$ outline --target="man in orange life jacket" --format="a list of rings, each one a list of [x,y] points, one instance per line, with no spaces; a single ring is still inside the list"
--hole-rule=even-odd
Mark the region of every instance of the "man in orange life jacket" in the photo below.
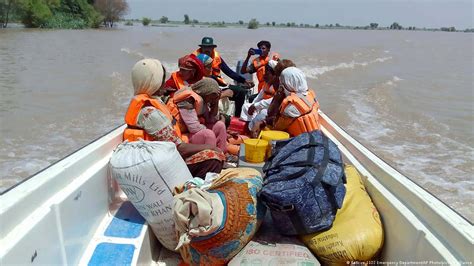
[[[270,56],[271,42],[263,40],[257,43],[257,47],[261,50],[261,54],[253,60],[251,65],[249,67],[248,64],[249,60],[252,55],[256,55],[255,50],[252,48],[249,49],[247,56],[242,66],[241,73],[243,74],[248,73],[252,74],[256,72],[258,81],[258,92],[260,92],[265,86],[264,73],[265,75],[265,67],[268,63],[270,59],[278,60],[278,54],[273,54],[275,55]],[[255,94],[250,100],[252,101],[256,96]]]
[[[217,45],[214,45],[213,38],[209,37],[204,37],[201,42],[200,48],[193,52],[194,55],[198,55],[202,53],[208,55],[213,59],[212,64],[212,69],[210,75],[208,76],[216,80],[220,87],[227,86],[227,84],[221,75],[221,70],[229,77],[238,83],[243,85],[248,88],[250,88],[254,86],[252,81],[247,80],[235,72],[231,70],[220,55],[216,50]],[[240,115],[241,109],[245,101],[245,97],[247,93],[247,89],[240,86],[229,85],[229,89],[224,89],[222,92],[222,96],[227,96],[231,100],[235,102],[235,115],[238,116]]]

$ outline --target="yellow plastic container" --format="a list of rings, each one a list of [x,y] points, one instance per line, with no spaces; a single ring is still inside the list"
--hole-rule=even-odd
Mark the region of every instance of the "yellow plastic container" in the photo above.
[[[261,131],[261,136],[260,134],[261,139],[268,140],[266,141],[281,140],[287,139],[290,137],[289,133],[283,131],[271,130],[263,130],[265,131]]]
[[[265,160],[266,150],[268,145],[268,141],[267,140],[259,139],[246,139],[245,141],[244,139],[245,149],[245,159],[247,162],[256,163],[260,163],[264,161]]]
[[[269,144],[267,147],[266,155],[268,159],[269,156],[270,158],[271,152],[271,147],[272,149],[271,141],[285,140],[286,139],[290,138],[290,137],[289,133],[283,131],[271,130],[262,130],[260,134],[260,138],[264,140],[267,140]]]

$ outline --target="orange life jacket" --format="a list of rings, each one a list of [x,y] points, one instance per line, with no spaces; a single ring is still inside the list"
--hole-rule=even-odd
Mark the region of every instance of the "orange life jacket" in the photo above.
[[[299,96],[294,93],[292,93],[284,99],[280,107],[280,114],[279,118],[285,119],[290,123],[286,129],[286,131],[292,136],[297,136],[303,133],[312,131],[320,128],[319,121],[319,113],[318,115],[319,104],[316,99],[313,91],[309,90],[307,96]],[[292,118],[284,116],[284,111],[286,107],[291,104],[296,107],[301,114],[298,118]]]
[[[127,128],[124,130],[123,137],[124,140],[132,141],[136,141],[140,138],[144,140],[154,140],[151,136],[147,134],[145,130],[137,126],[137,122],[138,116],[142,108],[146,106],[153,106],[165,115],[169,119],[173,122],[174,128],[181,139],[182,136],[181,131],[169,111],[165,104],[158,100],[150,97],[146,94],[140,94],[133,97],[130,103],[127,111],[125,117],[125,123],[127,124]]]
[[[270,59],[270,56],[265,57],[267,58],[262,58],[259,56],[253,60],[253,64],[254,68],[256,71],[257,78],[259,82],[258,85],[258,91],[259,93],[264,86],[265,86],[266,82],[264,81],[265,67],[268,63]]]
[[[176,121],[179,128],[182,133],[188,132],[186,125],[183,120],[180,114],[179,109],[177,103],[187,100],[191,98],[194,100],[194,107],[198,116],[203,115],[205,106],[202,97],[189,88],[185,88],[177,91],[174,94],[168,101],[166,104],[171,114]]]
[[[185,85],[184,82],[178,73],[178,71],[174,72],[173,72],[171,76],[174,82],[177,89],[178,90],[182,89]]]
[[[263,91],[263,99],[267,99],[272,98],[275,94],[276,92],[272,85],[270,85],[266,83],[265,82],[263,89],[262,87]]]
[[[220,66],[222,62],[221,59],[220,55],[214,48],[211,58],[213,58],[212,64],[212,68],[211,75],[215,76],[220,86],[223,86],[227,85],[227,84],[223,78],[221,76],[221,70]],[[197,56],[198,55],[202,53],[201,51],[201,47],[193,52],[193,54]]]

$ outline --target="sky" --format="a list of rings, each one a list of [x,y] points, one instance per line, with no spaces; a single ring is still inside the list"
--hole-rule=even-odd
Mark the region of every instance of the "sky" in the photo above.
[[[473,16],[474,12],[473,4],[474,0],[343,0],[262,0],[258,1],[252,0],[127,0],[131,11],[125,18],[136,18],[149,17],[153,19],[158,19],[162,16],[166,16],[171,20],[184,20],[184,14],[188,14],[190,18],[208,22],[218,21],[235,22],[242,20],[246,22],[255,17],[260,23],[272,22],[283,23],[291,22],[309,24],[336,24],[356,26],[365,26],[372,22],[377,23],[381,26],[388,26],[395,21],[405,27],[411,26],[433,28],[453,26],[459,29],[474,28]]]

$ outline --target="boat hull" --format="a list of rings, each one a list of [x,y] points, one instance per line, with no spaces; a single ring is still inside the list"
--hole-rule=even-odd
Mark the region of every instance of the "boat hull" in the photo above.
[[[1,245],[0,260],[4,264],[29,264],[33,262],[43,264],[61,264],[65,265],[88,264],[93,256],[95,248],[102,241],[116,241],[134,245],[134,251],[129,264],[146,264],[155,262],[158,250],[156,242],[145,223],[139,236],[130,241],[104,237],[102,232],[115,213],[110,211],[112,183],[108,169],[108,163],[113,150],[122,140],[122,133],[125,126],[121,126],[95,141],[23,182],[0,196]],[[403,262],[447,262],[451,264],[458,264],[464,261],[473,261],[472,249],[473,245],[472,224],[443,203],[384,162],[354,139],[321,111],[322,129],[340,148],[346,162],[354,165],[364,177],[365,185],[382,218],[385,232],[385,242],[381,257],[382,261]]]

